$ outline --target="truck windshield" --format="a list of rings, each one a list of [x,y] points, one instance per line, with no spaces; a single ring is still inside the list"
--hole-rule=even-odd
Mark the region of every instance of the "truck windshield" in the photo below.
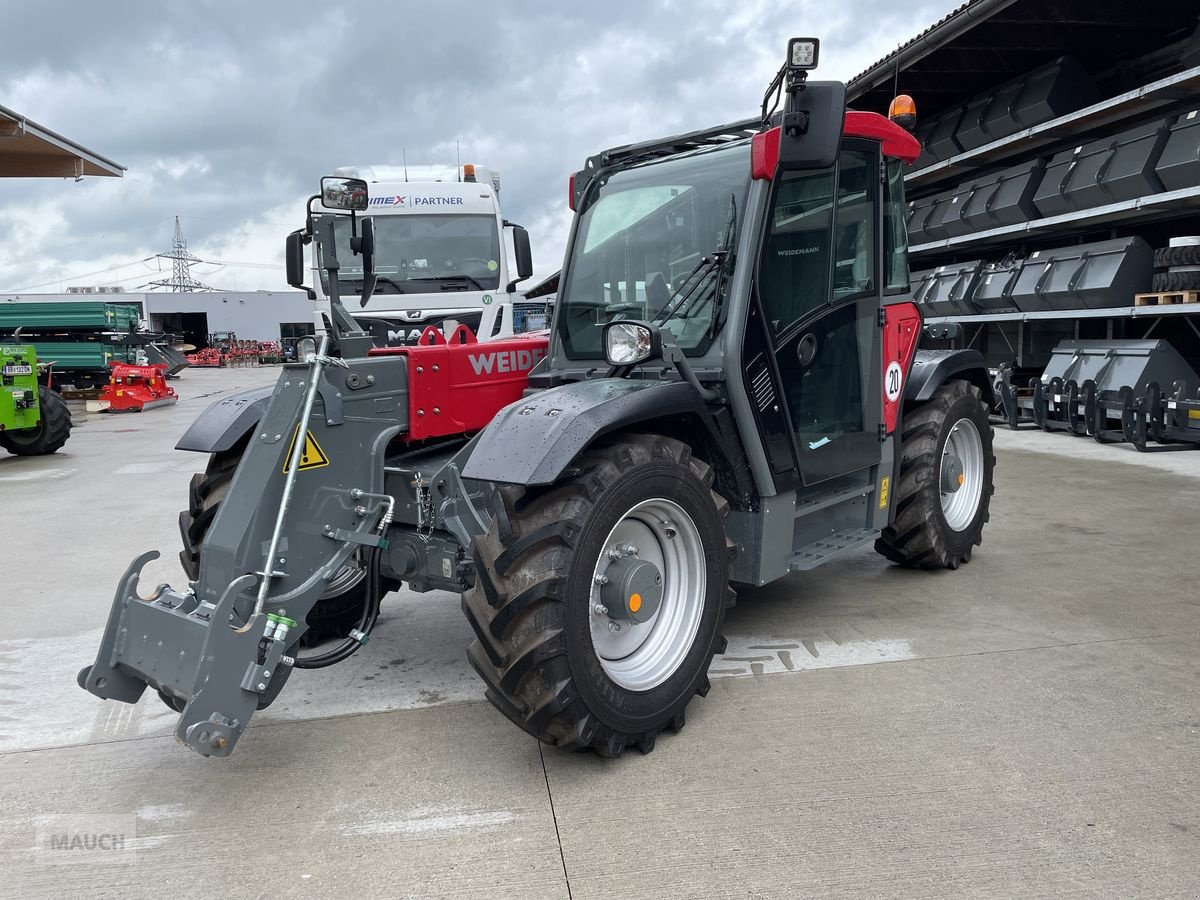
[[[375,234],[375,270],[378,277],[375,294],[494,290],[499,289],[500,269],[500,243],[497,219],[493,216],[461,214],[441,215],[373,215]],[[349,293],[361,293],[363,275],[361,259],[350,251],[350,220],[344,217],[334,224],[340,268],[338,278],[342,291]],[[327,291],[326,275],[322,271],[322,280]]]
[[[582,212],[568,264],[567,278],[559,294],[559,332],[568,358],[602,358],[601,325],[618,318],[653,320],[670,304],[674,311],[667,325],[684,351],[703,352],[708,344],[718,282],[728,285],[750,174],[750,147],[746,143],[617,172],[605,181]],[[714,274],[693,292],[675,296],[701,259],[721,248],[729,251],[723,280]]]

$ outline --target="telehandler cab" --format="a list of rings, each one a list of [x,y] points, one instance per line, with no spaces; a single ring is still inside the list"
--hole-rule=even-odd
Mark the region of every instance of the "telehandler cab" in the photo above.
[[[137,557],[121,579],[96,661],[79,675],[80,685],[100,697],[135,703],[148,685],[180,713],[177,737],[203,756],[228,756],[256,710],[270,704],[295,668],[319,668],[345,659],[367,642],[385,593],[404,583],[412,590],[457,592],[477,638],[467,650],[490,701],[526,732],[563,748],[616,756],[629,745],[648,752],[663,729],[679,730],[686,706],[707,688],[734,584],[762,585],[870,543],[896,564],[956,569],[980,542],[992,492],[991,394],[980,354],[918,351],[922,320],[909,295],[902,166],[918,157],[919,143],[906,130],[877,114],[845,110],[845,85],[807,81],[817,41],[796,38],[755,119],[607,151],[570,178],[570,203],[575,213],[550,332],[478,344],[465,327],[447,337],[430,327],[417,347],[375,348],[338,297],[335,224],[342,214],[313,214],[313,200],[347,212],[370,296],[374,238],[362,184],[327,178],[311,202],[305,231],[289,236],[289,279],[299,287],[304,244],[314,240],[330,287],[329,319],[319,345],[285,368],[273,390],[219,400],[186,432],[178,447],[211,454],[207,472],[193,479],[189,509],[180,515],[189,585],[184,591],[161,586],[147,599],[136,594],[140,570],[155,552]]]

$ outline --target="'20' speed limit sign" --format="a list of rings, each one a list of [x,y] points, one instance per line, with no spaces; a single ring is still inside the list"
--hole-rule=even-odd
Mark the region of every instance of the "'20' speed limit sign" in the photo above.
[[[889,402],[895,402],[899,399],[901,392],[903,380],[903,373],[899,362],[893,361],[887,367],[884,378],[884,384],[886,397]]]

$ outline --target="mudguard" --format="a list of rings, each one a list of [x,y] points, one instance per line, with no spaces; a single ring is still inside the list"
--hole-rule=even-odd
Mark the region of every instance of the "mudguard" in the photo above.
[[[687,382],[668,382],[633,379],[607,378],[566,384],[543,391],[505,407],[481,433],[461,475],[466,479],[525,485],[549,484],[555,482],[573,459],[599,436],[621,428],[664,417],[693,414],[703,417],[707,411],[704,401]]]
[[[968,381],[980,388],[984,402],[991,408],[994,404],[993,390],[983,356],[978,350],[930,350],[918,349],[916,353],[908,376],[904,397],[906,403],[927,402],[941,384],[953,377]]]
[[[211,453],[229,450],[254,428],[265,412],[276,386],[272,384],[230,395],[213,403],[192,423],[176,445],[176,449]]]

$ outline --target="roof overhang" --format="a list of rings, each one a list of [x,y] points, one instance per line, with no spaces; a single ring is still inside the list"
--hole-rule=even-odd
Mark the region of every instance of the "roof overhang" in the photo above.
[[[89,150],[5,107],[0,106],[0,177],[58,177],[80,179],[86,176],[122,176],[125,171],[124,167]]]

